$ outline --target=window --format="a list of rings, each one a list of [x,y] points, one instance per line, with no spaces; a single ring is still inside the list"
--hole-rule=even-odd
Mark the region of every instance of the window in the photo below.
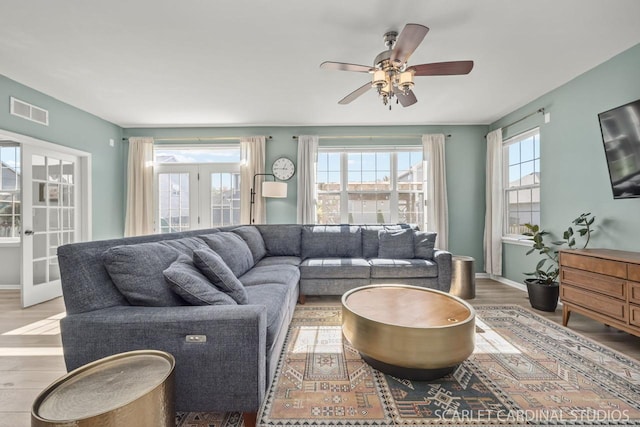
[[[20,147],[15,143],[0,143],[0,241],[14,240],[19,239],[21,231],[21,192]]]
[[[326,147],[319,150],[318,157],[316,182],[318,195],[317,218],[318,223],[410,223],[424,226],[423,161],[422,149],[339,149]]]
[[[162,146],[155,148],[157,210],[156,217],[156,231],[163,233],[236,224],[240,224],[240,150],[239,145],[174,147]]]
[[[503,144],[503,170],[505,221],[505,235],[522,235],[526,230],[524,224],[528,223],[540,225],[540,140],[539,129],[535,129],[505,140]]]

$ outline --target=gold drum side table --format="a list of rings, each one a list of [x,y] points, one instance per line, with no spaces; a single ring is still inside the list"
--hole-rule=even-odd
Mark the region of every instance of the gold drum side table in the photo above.
[[[450,294],[465,299],[471,299],[475,298],[475,277],[474,258],[469,256],[452,256],[452,279],[451,283]]]
[[[31,427],[114,427],[119,426],[154,427],[175,427],[174,387],[174,374],[175,360],[169,353],[151,350],[141,350],[117,354],[95,361],[76,369],[57,380],[38,395],[33,404],[31,415]]]

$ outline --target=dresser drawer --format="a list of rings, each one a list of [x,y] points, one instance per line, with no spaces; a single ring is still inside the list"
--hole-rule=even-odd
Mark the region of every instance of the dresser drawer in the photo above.
[[[561,270],[561,275],[560,279],[562,284],[569,284],[581,288],[590,290],[624,300],[626,300],[626,295],[625,291],[627,282],[625,280],[613,277],[576,269],[563,267]]]
[[[626,303],[622,301],[609,297],[585,290],[566,285],[564,285],[560,288],[562,301],[570,303],[593,310],[595,312],[626,322],[627,318]]]
[[[616,277],[626,279],[627,277],[627,263],[616,261],[594,257],[562,252],[560,255],[561,259],[560,261],[562,266],[570,267],[574,268]]]
[[[629,305],[629,323],[632,325],[636,326],[640,326],[640,306],[633,305]]]
[[[627,287],[629,295],[629,302],[632,303],[640,304],[640,283],[631,282],[627,282]]]
[[[631,280],[635,281],[640,282],[640,265],[636,264],[628,264],[628,279]]]

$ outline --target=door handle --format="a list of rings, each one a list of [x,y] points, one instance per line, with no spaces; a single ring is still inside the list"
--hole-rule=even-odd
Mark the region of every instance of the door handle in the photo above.
[[[32,235],[35,233],[31,230],[25,230],[24,233],[26,235]]]

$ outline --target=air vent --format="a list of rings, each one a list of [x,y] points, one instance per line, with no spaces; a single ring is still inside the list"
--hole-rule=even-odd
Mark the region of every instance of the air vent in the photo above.
[[[13,97],[10,97],[10,101],[11,105],[10,110],[11,114],[20,117],[43,125],[48,126],[48,110],[43,109]]]

